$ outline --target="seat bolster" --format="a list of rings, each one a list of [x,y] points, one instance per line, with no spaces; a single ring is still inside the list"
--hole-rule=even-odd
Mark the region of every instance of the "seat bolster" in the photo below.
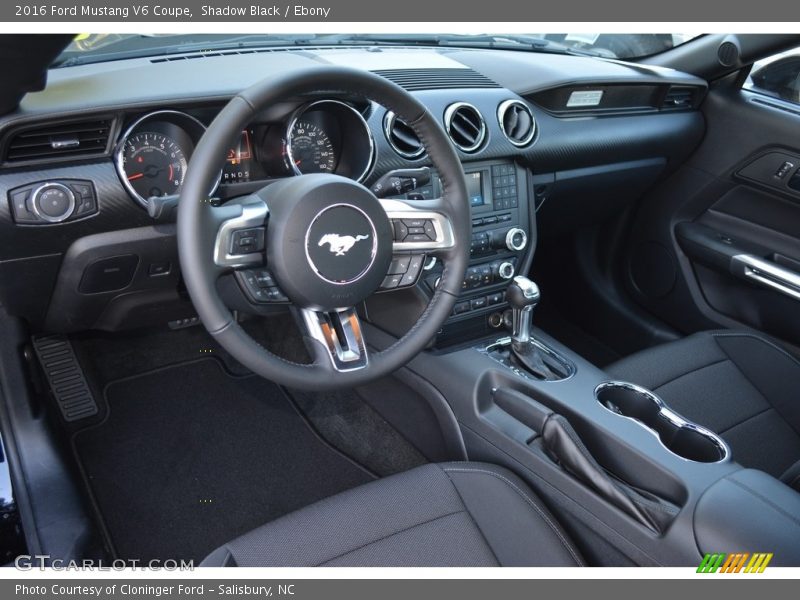
[[[646,349],[622,359],[606,367],[605,371],[614,379],[631,382],[652,389],[660,387],[669,382],[701,368],[727,359],[726,355],[708,332],[701,332],[677,341],[667,343],[651,348]]]
[[[522,480],[506,469],[494,465],[478,463],[447,463],[440,465],[453,483],[473,520],[502,566],[584,566],[583,559],[555,518]]]
[[[493,465],[465,462],[426,465],[352,489],[285,516],[245,534],[212,552],[200,566],[511,566],[574,566],[584,564],[579,554],[553,517],[523,482],[509,471]]]

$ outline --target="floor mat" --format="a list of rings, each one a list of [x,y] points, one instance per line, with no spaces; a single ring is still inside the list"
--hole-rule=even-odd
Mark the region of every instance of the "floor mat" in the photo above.
[[[216,359],[203,359],[123,379],[108,385],[104,394],[110,410],[105,422],[74,435],[74,449],[115,555],[127,559],[202,559],[208,552],[252,528],[325,497],[370,481],[374,476],[319,439],[277,385],[257,377],[232,377]]]

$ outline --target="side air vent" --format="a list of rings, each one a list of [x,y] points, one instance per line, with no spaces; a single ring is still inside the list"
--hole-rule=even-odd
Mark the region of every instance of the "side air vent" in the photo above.
[[[4,159],[7,163],[47,160],[58,158],[77,158],[101,155],[107,152],[112,123],[112,119],[92,119],[30,126],[20,129],[12,134],[6,145]]]
[[[536,122],[531,110],[527,105],[518,100],[506,100],[499,105],[498,110],[498,119],[501,129],[508,140],[516,146],[521,147],[528,145],[534,137],[536,129]]]
[[[421,68],[419,69],[402,69],[376,70],[375,73],[395,83],[409,91],[444,89],[497,88],[501,87],[497,83],[485,76],[471,69],[433,68]]]
[[[425,149],[422,143],[413,129],[403,121],[396,116],[394,112],[388,111],[384,119],[384,132],[388,142],[393,149],[401,156],[408,159],[418,158],[424,154]]]
[[[661,108],[666,110],[675,109],[681,109],[692,108],[698,91],[696,87],[682,86],[671,86],[667,92],[662,103]]]
[[[444,114],[444,122],[446,130],[450,138],[457,147],[463,151],[469,153],[474,152],[480,148],[486,138],[486,124],[480,112],[473,105],[462,102],[457,102],[447,107]]]

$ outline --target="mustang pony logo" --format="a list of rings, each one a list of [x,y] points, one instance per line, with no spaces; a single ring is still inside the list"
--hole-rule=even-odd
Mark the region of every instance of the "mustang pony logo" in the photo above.
[[[354,246],[356,242],[368,239],[369,235],[345,236],[341,236],[338,234],[324,234],[318,243],[318,246],[322,246],[329,243],[330,251],[337,256],[343,256]]]

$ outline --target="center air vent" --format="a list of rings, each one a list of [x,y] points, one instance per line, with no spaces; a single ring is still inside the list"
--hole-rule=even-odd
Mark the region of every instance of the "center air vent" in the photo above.
[[[506,100],[499,105],[498,110],[498,119],[501,129],[508,140],[516,146],[521,147],[525,146],[530,143],[534,136],[536,129],[536,123],[533,115],[529,107],[519,100]]]
[[[107,152],[112,120],[108,119],[85,120],[36,125],[17,130],[11,137],[6,146],[4,157],[6,162],[23,162],[55,159],[60,158],[80,158],[101,155]]]
[[[395,151],[401,156],[408,159],[412,159],[420,157],[425,151],[424,147],[414,130],[402,120],[396,116],[394,112],[388,111],[384,119],[384,132],[388,142]]]
[[[447,133],[453,142],[458,148],[467,153],[474,152],[482,146],[486,136],[486,124],[479,110],[469,103],[459,102],[447,107],[444,114],[444,122]]]

